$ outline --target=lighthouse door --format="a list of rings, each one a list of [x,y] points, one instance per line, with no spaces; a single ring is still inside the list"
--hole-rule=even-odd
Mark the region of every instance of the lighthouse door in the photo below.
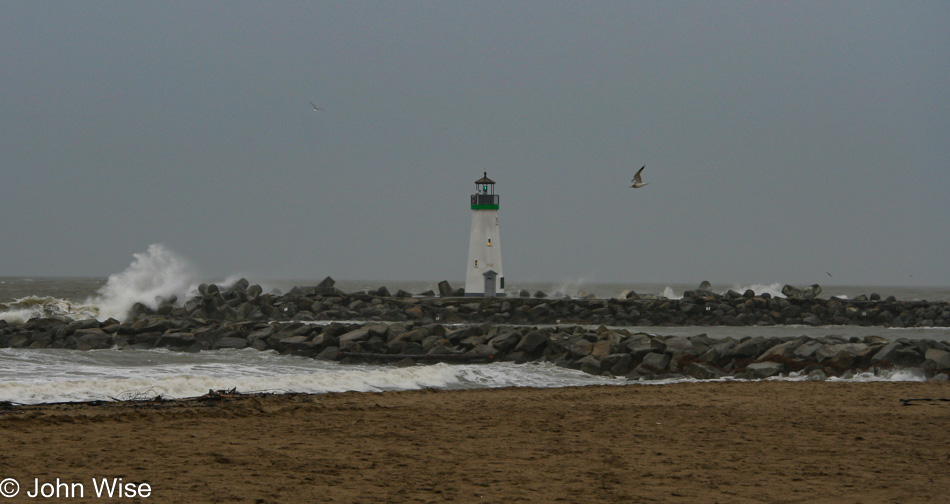
[[[497,273],[492,270],[489,270],[483,274],[484,276],[484,297],[495,297],[496,293],[496,279]]]

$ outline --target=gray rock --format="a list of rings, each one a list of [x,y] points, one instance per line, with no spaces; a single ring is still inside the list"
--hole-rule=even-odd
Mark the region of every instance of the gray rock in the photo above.
[[[655,352],[652,352],[645,355],[641,363],[641,365],[658,372],[666,370],[669,365],[671,358],[671,356],[667,354],[663,354]]]
[[[823,370],[819,369],[814,369],[807,373],[808,379],[818,381],[823,381],[827,379],[827,375]]]
[[[361,342],[369,340],[371,336],[369,326],[364,326],[341,335],[338,340],[341,347],[347,346],[348,344]]]
[[[842,343],[840,344],[834,344],[824,345],[817,350],[814,355],[818,362],[823,362],[842,353],[843,352],[852,356],[856,356],[860,353],[868,349],[868,345],[861,343]]]
[[[950,352],[943,350],[934,348],[926,350],[924,357],[927,362],[932,362],[935,370],[946,370],[950,369]]]
[[[224,337],[217,340],[212,344],[212,349],[222,349],[226,348],[237,349],[242,349],[247,347],[247,341],[245,338],[233,336],[227,336],[229,337]]]
[[[751,364],[746,367],[746,371],[752,379],[763,379],[782,374],[785,370],[784,364],[767,361],[765,362],[758,362]]]
[[[817,283],[801,289],[788,285],[783,286],[782,294],[791,299],[815,299],[821,292],[821,288]]]
[[[53,336],[51,333],[44,331],[34,333],[31,339],[32,343],[29,348],[47,348],[53,340]]]
[[[805,360],[811,360],[815,354],[822,346],[820,342],[812,340],[813,341],[808,341],[793,350],[792,355],[793,358]]]
[[[594,343],[590,354],[599,360],[603,359],[611,353],[611,345],[609,341],[605,340],[599,340]]]
[[[602,366],[607,367],[611,374],[617,376],[627,375],[633,369],[632,365],[633,361],[631,354],[626,353],[620,354],[612,354],[606,357],[602,362]]]
[[[888,362],[894,364],[897,357],[897,351],[903,347],[903,344],[895,341],[886,345],[876,352],[871,359],[871,363]]]
[[[778,356],[788,358],[792,358],[794,354],[794,350],[796,350],[799,342],[794,340],[781,343],[773,346],[760,355],[757,360],[762,361],[774,356]]]
[[[100,324],[97,320],[93,319],[81,319],[83,320],[78,320],[68,323],[65,327],[65,334],[72,334],[76,331],[82,329],[96,329],[100,328]]]
[[[395,362],[394,366],[398,368],[412,367],[416,365],[415,361],[411,358],[406,357]]]
[[[509,329],[494,336],[490,341],[491,345],[498,350],[504,352],[514,348],[514,346],[518,344],[520,340],[520,336],[515,332]]]
[[[279,340],[279,346],[281,351],[285,351],[290,350],[294,348],[298,348],[300,344],[308,342],[309,338],[306,336],[292,336]]]
[[[11,337],[7,345],[11,348],[25,348],[29,347],[32,343],[31,334],[27,333],[17,333]]]
[[[438,284],[439,293],[440,297],[452,297],[455,293],[448,281],[442,280]]]
[[[632,355],[638,358],[643,356],[652,351],[657,349],[652,339],[646,335],[634,335],[627,340],[624,344]],[[658,351],[663,352],[665,349],[665,344],[660,343],[661,347]]]
[[[741,341],[737,344],[724,352],[723,357],[728,358],[732,357],[739,358],[757,357],[771,346],[770,341],[761,336],[757,336]]]
[[[539,331],[531,331],[523,336],[515,348],[515,351],[522,351],[529,354],[533,353],[543,347],[547,340],[547,337]]]
[[[169,333],[168,334],[164,334],[156,341],[155,346],[160,348],[175,347],[186,347],[195,343],[195,338],[193,333]]]
[[[335,346],[326,347],[326,348],[314,357],[323,360],[337,360],[340,352],[340,348]]]
[[[584,339],[580,338],[575,340],[570,346],[569,350],[572,357],[579,359],[580,358],[587,356],[591,354],[594,348],[594,344]]]
[[[334,293],[335,280],[329,276],[328,276],[315,287],[316,293]]]
[[[103,349],[111,347],[111,336],[100,329],[83,329],[76,331],[73,335],[77,341],[76,349],[80,350]]]
[[[581,371],[589,374],[593,374],[597,375],[601,373],[601,365],[600,361],[596,358],[592,356],[588,355],[588,356],[581,358],[576,363]]]
[[[694,362],[687,366],[685,370],[683,371],[685,375],[701,380],[707,380],[721,378],[726,374],[706,363]]]
[[[672,336],[664,339],[663,341],[665,345],[665,351],[671,353],[694,353],[694,346],[692,340],[686,337]]]

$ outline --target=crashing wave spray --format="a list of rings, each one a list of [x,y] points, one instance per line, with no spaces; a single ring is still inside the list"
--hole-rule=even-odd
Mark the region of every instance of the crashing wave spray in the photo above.
[[[146,253],[133,253],[134,261],[125,271],[110,276],[106,284],[98,292],[96,296],[87,300],[85,304],[98,306],[98,319],[113,318],[124,321],[134,303],[141,303],[156,310],[161,300],[175,297],[182,299],[193,290],[193,286],[197,277],[196,271],[189,261],[167,249],[162,244],[151,244]]]

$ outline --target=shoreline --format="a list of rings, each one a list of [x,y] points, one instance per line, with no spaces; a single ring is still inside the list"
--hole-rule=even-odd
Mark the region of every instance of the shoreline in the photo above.
[[[149,485],[155,502],[511,502],[835,502],[942,502],[950,492],[950,477],[945,470],[950,448],[944,441],[950,401],[906,402],[901,399],[950,398],[949,382],[828,383],[767,381],[576,387],[549,389],[520,388],[276,395],[238,395],[211,400],[181,400],[115,403],[35,405],[0,411],[0,443],[7,448],[0,473],[17,480],[25,490],[38,481],[88,482],[93,478],[116,478]],[[29,502],[22,494],[10,502]]]

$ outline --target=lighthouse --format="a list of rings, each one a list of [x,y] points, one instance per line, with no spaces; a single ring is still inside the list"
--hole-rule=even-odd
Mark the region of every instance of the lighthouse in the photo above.
[[[494,187],[495,182],[487,177],[486,171],[483,177],[475,182],[477,190],[471,196],[472,219],[465,287],[465,295],[489,297],[504,296],[504,279],[502,265],[498,214],[499,204],[499,195],[495,194]]]

